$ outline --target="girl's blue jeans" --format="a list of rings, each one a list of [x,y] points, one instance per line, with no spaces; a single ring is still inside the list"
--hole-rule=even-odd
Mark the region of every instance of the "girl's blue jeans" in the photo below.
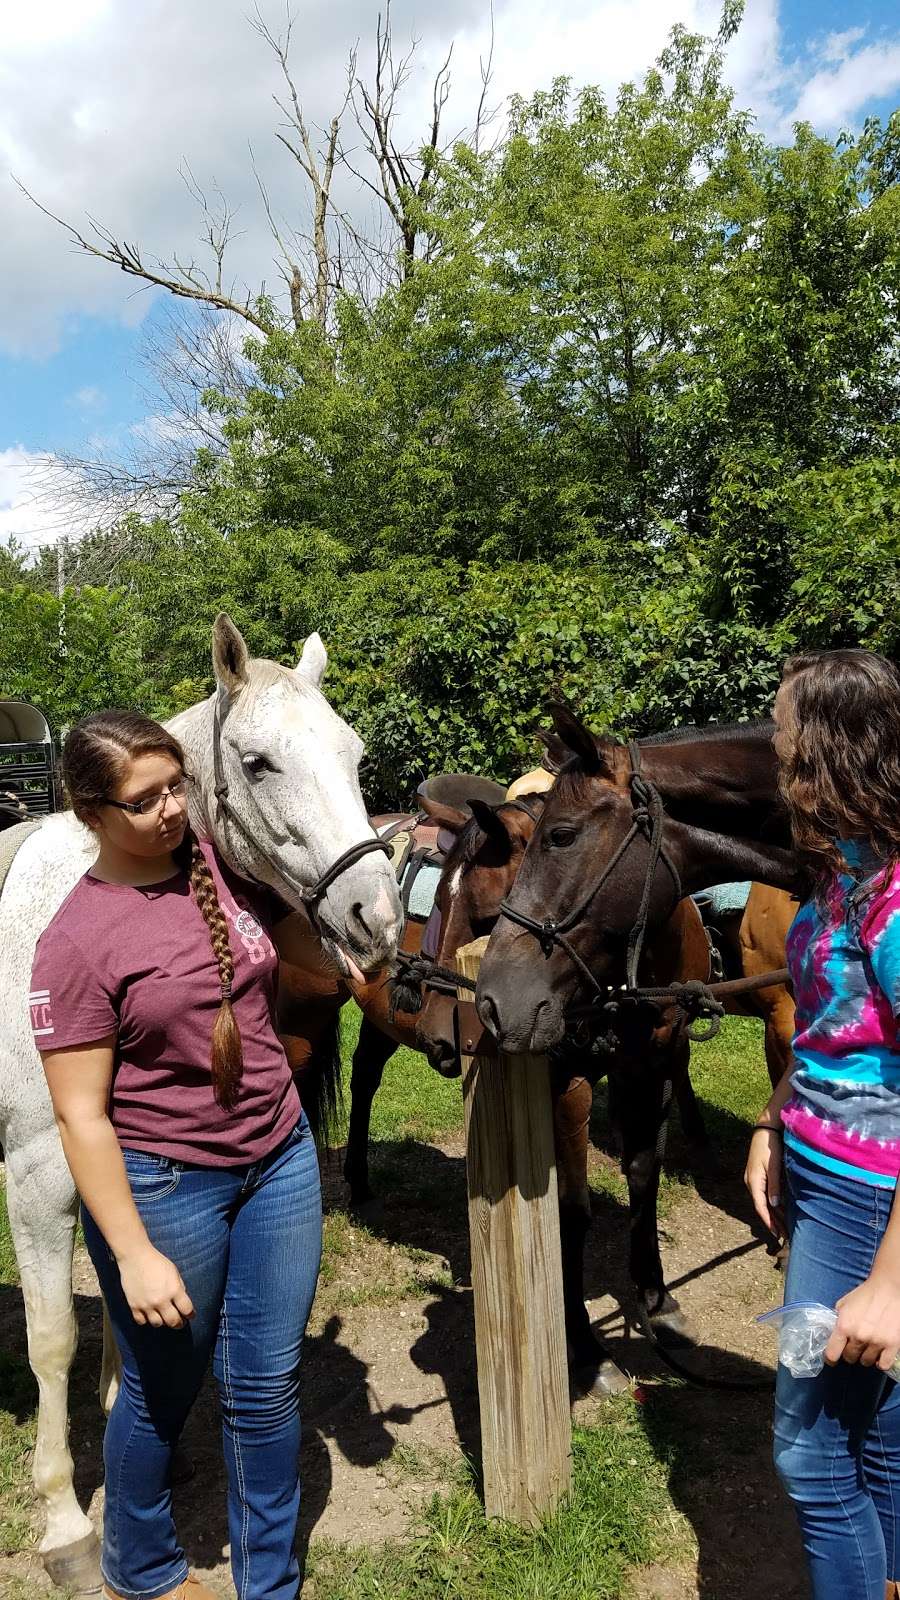
[[[191,1166],[160,1156],[124,1151],[126,1167],[135,1202],[152,1243],[179,1267],[196,1315],[180,1331],[136,1324],[125,1301],[116,1264],[90,1213],[83,1212],[86,1241],[99,1278],[122,1359],[122,1384],[108,1421],[104,1443],[105,1497],[102,1568],[106,1584],[129,1600],[156,1600],[183,1581],[189,1569],[172,1520],[170,1470],[172,1454],[212,1356],[220,1396],[228,1486],[228,1517],[233,1578],[239,1600],[294,1600],[300,1587],[294,1546],[300,1496],[298,1383],[302,1341],[316,1286],[321,1250],[321,1205],[317,1156],[307,1120],[304,1116],[280,1148],[250,1166],[217,1168]]]
[[[814,1600],[884,1600],[886,1581],[900,1579],[900,1386],[880,1371],[841,1361],[812,1378],[793,1378],[784,1366],[777,1367],[774,1463],[799,1516]],[[869,1276],[890,1215],[893,1191],[832,1174],[786,1148],[790,1254],[784,1302],[817,1302],[830,1306]]]

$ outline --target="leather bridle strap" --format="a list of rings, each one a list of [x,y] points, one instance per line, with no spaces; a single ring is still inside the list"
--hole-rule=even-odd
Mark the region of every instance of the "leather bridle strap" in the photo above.
[[[587,985],[599,995],[609,993],[607,987],[600,984],[566,936],[582,921],[590,906],[609,879],[639,834],[648,837],[650,850],[638,913],[629,935],[626,966],[626,989],[636,991],[638,967],[646,933],[650,902],[657,866],[661,860],[672,878],[675,904],[683,897],[679,873],[664,846],[663,837],[665,815],[661,797],[655,786],[641,775],[639,747],[630,741],[628,747],[631,764],[630,787],[633,810],[633,824],[594,885],[576,906],[562,920],[533,918],[516,908],[508,898],[501,903],[500,914],[533,934],[547,958],[557,946],[564,951]]]
[[[334,881],[345,871],[367,855],[376,851],[390,852],[388,841],[379,838],[360,841],[342,853],[313,886],[300,891],[301,898],[308,909],[313,909]]]
[[[631,786],[632,797],[640,802],[640,813],[635,806],[635,820],[646,815],[650,849],[648,862],[638,914],[629,936],[626,967],[626,983],[628,989],[636,989],[638,985],[638,969],[646,935],[652,891],[657,867],[661,860],[672,878],[675,894],[673,910],[683,896],[680,876],[664,845],[665,812],[659,789],[641,775],[641,754],[639,746],[633,741],[629,741],[627,746],[632,767]]]
[[[217,697],[214,715],[213,737],[214,793],[219,815],[227,818],[280,877],[284,877],[283,871],[267,849],[230,804],[221,746],[222,733],[221,700]],[[315,921],[317,905],[333,882],[345,871],[367,855],[376,851],[389,852],[389,836],[398,829],[391,828],[386,836],[360,841],[343,852],[312,886],[304,887],[285,879],[292,884],[310,915]]]

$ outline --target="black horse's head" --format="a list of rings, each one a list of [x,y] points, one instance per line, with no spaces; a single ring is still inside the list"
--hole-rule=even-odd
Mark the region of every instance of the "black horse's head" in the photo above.
[[[511,915],[501,916],[482,962],[477,991],[478,1014],[506,1052],[544,1051],[558,1044],[565,1033],[565,1011],[586,980],[585,967],[598,985],[622,981],[627,944],[642,911],[648,932],[665,922],[679,896],[678,874],[669,851],[653,859],[646,790],[635,776],[628,747],[597,738],[567,707],[552,707],[556,731],[569,753],[529,843],[510,900]]]

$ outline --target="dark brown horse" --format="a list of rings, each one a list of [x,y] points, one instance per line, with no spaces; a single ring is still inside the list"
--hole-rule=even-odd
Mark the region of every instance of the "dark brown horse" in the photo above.
[[[659,1164],[654,1140],[661,1118],[654,1109],[662,1097],[675,1093],[687,1137],[701,1144],[706,1136],[688,1075],[689,1045],[682,1019],[646,1008],[623,1029],[613,1048],[597,1053],[569,1040],[551,1056],[551,1077],[567,1335],[575,1368],[600,1369],[596,1388],[616,1388],[616,1372],[604,1363],[606,1353],[593,1335],[584,1299],[584,1246],[591,1215],[587,1171],[590,1118],[594,1086],[604,1074],[609,1080],[611,1117],[622,1146],[631,1215],[631,1266],[638,1292],[661,1277],[657,1224]],[[472,819],[445,809],[441,821],[458,836],[438,886],[436,904],[441,926],[437,960],[451,969],[453,953],[461,946],[493,929],[503,900],[511,890],[547,797],[541,792],[492,809],[475,803]],[[645,981],[662,984],[710,977],[710,947],[695,905],[685,899],[649,943],[641,969]],[[418,1024],[418,1038],[433,1066],[447,1076],[459,1071],[455,998],[451,994],[428,992]],[[689,1336],[688,1327],[671,1295],[646,1304],[654,1334],[663,1341],[682,1342]],[[648,1149],[647,1127],[654,1137]]]
[[[508,1052],[551,1051],[564,1039],[571,1006],[605,984],[620,990],[636,928],[643,922],[648,946],[668,924],[682,895],[725,881],[752,878],[792,891],[802,886],[778,800],[771,725],[686,732],[673,739],[640,742],[637,750],[598,739],[565,708],[557,708],[553,720],[570,756],[546,802],[525,853],[504,915],[493,932],[481,969],[476,1000],[482,1019]],[[624,1163],[630,1193],[655,1193],[667,1099],[666,1078],[646,1050],[646,1002],[607,995],[616,1012],[612,1025],[625,1065],[613,1101],[623,1131]],[[632,1235],[631,1267],[642,1315],[652,1322],[676,1309],[665,1286],[655,1233],[638,1221]],[[666,804],[655,839],[648,794],[633,782],[635,762]],[[662,1027],[672,1027],[670,1048],[684,1023],[676,1006],[653,1009]]]
[[[596,986],[622,984],[626,951],[641,920],[649,932],[663,927],[680,897],[721,882],[748,878],[793,892],[802,882],[779,802],[770,725],[686,732],[681,738],[629,747],[598,739],[566,709],[557,708],[554,720],[572,755],[549,796],[524,858],[509,907],[494,932],[482,966],[477,996],[480,1016],[504,1048],[512,1053],[552,1049],[565,1034],[567,1008],[584,985],[587,968]],[[647,805],[635,786],[634,761],[666,807],[661,819],[661,850],[654,855]]]
[[[662,1279],[656,1223],[659,1158],[646,1130],[657,1133],[657,1102],[673,1083],[687,1136],[700,1143],[705,1134],[687,1074],[688,1047],[681,1018],[661,1017],[649,1009],[622,1033],[610,1074],[611,1106],[618,1122],[631,1205],[632,1268],[641,1303],[659,1335],[678,1338],[687,1331],[674,1300],[651,1291]],[[545,797],[541,793],[496,810],[476,802],[474,824],[460,808],[425,801],[433,819],[458,836],[437,892],[442,926],[437,959],[449,966],[458,947],[494,927],[501,902],[511,888]],[[344,1168],[355,1204],[369,1197],[368,1147],[371,1106],[385,1066],[399,1043],[425,1050],[439,1071],[458,1071],[452,997],[430,993],[422,1013],[392,1010],[389,986],[380,978],[353,993],[365,1013],[352,1066],[350,1127]],[[596,1366],[600,1354],[590,1329],[583,1298],[583,1249],[590,1214],[587,1184],[587,1135],[593,1085],[611,1063],[571,1048],[554,1066],[554,1106],[568,1331],[575,1363]],[[324,964],[315,936],[298,919],[296,947],[281,973],[280,1023],[291,1063],[307,1076],[300,1089],[310,1103],[322,1096],[322,1085],[333,1087],[340,1073],[336,1051],[338,1010],[352,991]],[[647,981],[661,983],[708,976],[709,949],[693,905],[683,904],[652,942],[641,975]],[[422,940],[422,923],[409,921],[403,947],[414,954]]]

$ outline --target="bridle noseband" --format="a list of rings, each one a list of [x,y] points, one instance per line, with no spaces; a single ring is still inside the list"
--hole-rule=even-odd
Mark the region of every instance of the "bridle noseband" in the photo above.
[[[631,764],[629,784],[633,815],[630,829],[595,883],[571,911],[561,919],[552,918],[536,919],[521,911],[508,898],[501,903],[500,914],[534,935],[547,959],[557,947],[563,950],[589,988],[598,996],[606,996],[610,991],[600,984],[567,936],[580,924],[589,908],[637,838],[641,835],[648,840],[649,854],[639,908],[628,938],[625,993],[639,994],[638,969],[645,941],[653,883],[658,865],[661,861],[671,876],[674,891],[673,908],[683,896],[679,872],[665,847],[663,835],[665,816],[661,795],[655,785],[642,775],[640,750],[635,742],[629,741],[627,747]]]
[[[243,835],[279,877],[288,882],[298,895],[314,924],[318,927],[318,905],[330,886],[347,870],[367,855],[376,851],[389,852],[389,839],[383,836],[360,841],[347,849],[332,863],[313,885],[304,887],[285,876],[283,868],[274,859],[266,847],[247,825],[230,803],[222,753],[222,719],[218,697],[214,714],[213,740],[214,792],[219,819],[224,815]]]

